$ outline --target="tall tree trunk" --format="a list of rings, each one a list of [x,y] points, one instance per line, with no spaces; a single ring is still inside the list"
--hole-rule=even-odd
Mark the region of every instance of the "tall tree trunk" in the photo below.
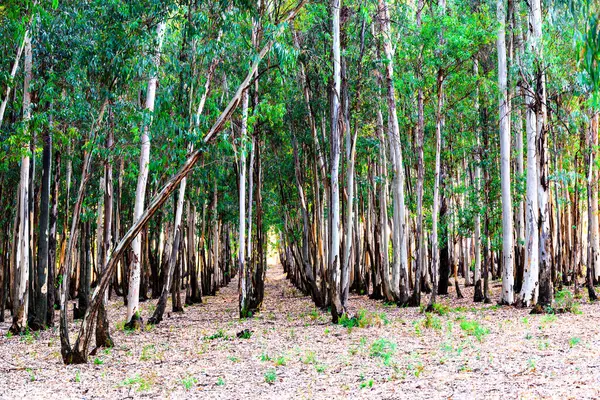
[[[587,264],[593,271],[594,281],[598,281],[600,277],[600,232],[598,216],[598,172],[594,167],[592,170],[591,193],[592,195],[590,212],[594,218],[590,218],[591,226],[591,234],[592,260]],[[598,134],[600,114],[595,112],[590,121],[590,125],[591,145],[592,150],[591,161],[596,160],[596,151],[598,144]]]
[[[49,219],[48,258],[47,301],[46,325],[51,328],[54,324],[55,290],[56,260],[57,240],[58,201],[60,186],[60,176],[61,154],[57,150],[54,166],[55,171],[51,202],[51,211]]]
[[[499,108],[501,173],[503,249],[502,254],[503,259],[502,266],[502,291],[500,303],[512,305],[514,303],[513,246],[513,225],[511,191],[510,161],[510,111],[508,105],[507,72],[507,61],[505,29],[506,15],[505,0],[497,0],[497,19],[500,27],[497,36],[499,97]]]
[[[440,198],[441,163],[442,130],[444,123],[443,109],[444,99],[444,70],[439,67],[437,77],[437,102],[436,125],[436,153],[434,179],[434,189],[432,219],[432,232],[431,236],[432,244],[432,260],[431,267],[433,278],[433,288],[428,308],[432,309],[436,299],[438,278],[439,264],[438,226],[438,217]],[[443,19],[445,12],[446,4],[446,0],[440,0],[438,3],[440,15],[440,19]],[[443,32],[440,35],[440,45],[444,44]],[[446,237],[451,238],[450,231]]]
[[[417,92],[417,163],[417,222],[416,226],[417,244],[416,275],[419,276],[421,271],[425,268],[424,263],[426,253],[423,220],[423,203],[424,181],[424,96],[422,87],[420,85]],[[416,19],[417,29],[420,30],[422,26],[422,12],[424,5],[424,0],[418,0],[416,14]],[[423,61],[420,51],[417,62],[417,75],[419,79],[423,79]],[[421,295],[413,290],[413,299],[416,300]],[[420,286],[420,278],[416,278],[418,283],[414,286]]]
[[[149,170],[150,152],[150,138],[149,133],[151,122],[151,117],[154,111],[156,92],[158,81],[158,70],[160,63],[160,56],[166,25],[165,21],[158,24],[156,34],[156,45],[153,63],[154,72],[153,70],[147,85],[146,101],[145,108],[149,118],[144,125],[141,140],[141,148],[138,177],[136,190],[133,221],[137,221],[144,212],[144,203]],[[141,317],[139,314],[139,298],[141,267],[140,263],[141,257],[141,237],[137,236],[133,241],[132,250],[132,257],[131,264],[129,268],[129,287],[127,299],[127,319],[129,326],[134,327],[139,326]]]
[[[37,270],[37,275],[35,311],[34,319],[30,325],[37,324],[35,328],[42,329],[46,323],[48,307],[47,304],[48,287],[49,233],[50,203],[52,151],[52,126],[50,125],[43,138],[44,143],[42,161],[43,166],[40,205],[39,234],[38,239]]]
[[[112,232],[113,210],[113,184],[112,157],[109,155],[104,167],[104,177],[105,183],[103,207],[103,230],[101,248],[102,246],[101,256],[98,260],[99,270],[99,274],[103,274],[112,249]],[[102,302],[100,302],[96,325],[96,331],[95,335],[97,348],[102,347],[110,348],[114,346],[114,342],[111,337],[109,331],[109,324],[106,309],[108,302],[108,291],[103,294]],[[106,144],[107,152],[111,152],[114,145],[114,138],[113,113],[111,108],[110,112],[111,126],[108,130]]]
[[[404,189],[404,173],[403,160],[395,97],[394,78],[394,51],[392,47],[392,37],[390,19],[387,0],[379,0],[380,15],[382,19],[381,23],[384,53],[387,61],[385,64],[386,70],[387,101],[390,126],[388,127],[391,135],[390,140],[392,144],[391,149],[394,172],[393,187],[394,228],[393,241],[394,255],[392,269],[392,285],[391,290],[399,304],[407,304],[409,298],[408,293],[408,266],[406,216]],[[412,301],[420,304],[420,291]]]
[[[342,303],[341,290],[341,281],[340,232],[341,226],[340,207],[339,169],[341,149],[341,137],[343,130],[343,122],[341,116],[341,105],[340,101],[341,91],[341,66],[340,33],[340,20],[341,0],[331,0],[332,26],[333,84],[331,96],[331,153],[330,176],[331,186],[330,201],[330,238],[329,261],[330,285],[331,309],[332,319],[335,324],[341,316],[346,313],[346,305]]]
[[[538,194],[539,220],[538,224],[539,240],[539,261],[540,279],[538,303],[542,308],[553,305],[553,283],[551,279],[550,228],[549,197],[549,185],[547,129],[545,74],[543,64],[542,21],[541,0],[530,0],[530,45],[535,58],[535,103],[537,136],[538,188]]]
[[[14,266],[14,282],[12,291],[13,321],[10,331],[15,334],[23,331],[26,327],[28,321],[29,295],[30,243],[30,213],[29,209],[30,185],[30,169],[29,142],[23,145],[26,154],[21,160],[18,214],[18,235],[15,239],[16,255]],[[23,121],[28,132],[28,125],[31,118],[31,96],[30,85],[32,77],[32,48],[31,39],[27,33],[25,39],[24,81],[23,96]]]
[[[598,217],[593,208],[597,208],[597,202],[594,206],[593,201],[598,199],[593,195],[593,191],[597,193],[595,186],[594,168],[596,147],[598,139],[598,114],[596,113],[591,119],[589,133],[587,136],[588,147],[587,156],[588,161],[587,187],[588,219],[587,252],[587,273],[586,286],[588,290],[588,296],[591,301],[597,301],[597,296],[594,289],[594,269],[597,265],[599,256],[597,247],[593,241],[598,239],[597,232],[594,232],[594,225],[598,226]]]

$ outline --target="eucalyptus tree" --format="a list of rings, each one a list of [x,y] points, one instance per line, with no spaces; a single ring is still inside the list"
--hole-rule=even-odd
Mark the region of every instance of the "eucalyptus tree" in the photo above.
[[[551,243],[549,197],[549,162],[548,143],[546,79],[543,67],[544,63],[544,56],[542,32],[542,13],[540,0],[532,0],[529,4],[529,45],[535,61],[534,80],[535,96],[534,103],[536,114],[536,135],[538,187],[538,206],[539,212],[538,217],[539,253],[539,291],[538,304],[542,307],[551,306],[553,301],[553,283],[551,279]]]
[[[157,72],[160,62],[161,49],[165,33],[166,26],[166,22],[160,22],[156,28],[156,46],[154,52],[152,71],[149,78],[147,88],[145,108],[147,112],[147,117],[143,127],[143,132],[141,136],[141,147],[138,180],[137,184],[133,217],[135,222],[143,212],[149,168],[150,156],[150,137],[149,133],[154,109],[158,82]],[[139,308],[139,299],[141,262],[141,238],[137,236],[133,239],[132,250],[132,260],[129,269],[129,285],[127,307],[127,320],[130,327],[139,327],[140,321]],[[181,219],[181,213],[179,213],[179,222]]]
[[[510,152],[510,112],[508,103],[507,68],[506,33],[505,29],[506,21],[506,6],[504,0],[497,0],[497,17],[499,26],[497,43],[498,61],[499,118],[501,171],[503,236],[502,290],[501,303],[510,305],[514,303],[514,279],[513,270],[514,266],[513,257],[513,223],[511,187]]]
[[[30,188],[30,166],[31,162],[30,151],[30,145],[28,141],[24,141],[22,148],[23,155],[21,161],[18,202],[18,225],[17,236],[13,239],[16,246],[16,254],[13,275],[12,299],[13,307],[13,322],[10,329],[12,333],[19,333],[25,330],[28,320],[29,298],[29,281],[31,264],[30,255],[30,226],[31,220],[29,206]],[[29,138],[28,126],[32,116],[31,86],[32,74],[32,46],[31,37],[27,34],[25,35],[24,66],[23,107],[24,140]]]
[[[392,34],[388,6],[385,0],[379,0],[379,12],[381,20],[384,52],[386,58],[385,69],[385,80],[387,92],[387,102],[389,117],[390,147],[394,175],[392,188],[393,196],[394,221],[392,233],[394,254],[393,258],[391,290],[397,302],[405,305],[408,301],[408,268],[406,212],[405,201],[405,175],[396,104],[394,81],[394,51],[392,45]],[[413,300],[414,304],[419,305],[420,289],[412,294],[416,296]],[[417,277],[417,282],[421,279]]]

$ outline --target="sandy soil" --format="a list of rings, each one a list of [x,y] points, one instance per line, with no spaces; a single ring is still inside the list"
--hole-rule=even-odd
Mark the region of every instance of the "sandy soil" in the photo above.
[[[237,280],[200,305],[188,307],[183,314],[171,314],[159,325],[150,330],[133,333],[124,331],[122,322],[111,326],[116,347],[92,357],[87,365],[63,366],[60,356],[60,345],[56,329],[22,337],[7,337],[8,322],[0,325],[0,398],[70,398],[84,399],[107,398],[302,399],[350,398],[355,399],[393,399],[600,398],[600,305],[581,304],[581,314],[529,315],[528,310],[471,303],[472,288],[463,289],[466,299],[456,300],[453,292],[440,300],[451,308],[446,315],[425,315],[417,309],[402,309],[360,296],[350,296],[351,311],[357,314],[361,310],[370,326],[350,328],[330,324],[328,314],[315,309],[309,298],[300,295],[285,279],[281,267],[273,266],[268,271],[264,311],[253,319],[241,320],[237,317]],[[110,304],[109,317],[111,321],[122,321],[125,312],[121,300]],[[250,338],[237,338],[235,334],[245,329],[252,331]],[[144,315],[150,314],[152,305],[148,301]],[[492,289],[496,294],[500,289],[496,285]]]

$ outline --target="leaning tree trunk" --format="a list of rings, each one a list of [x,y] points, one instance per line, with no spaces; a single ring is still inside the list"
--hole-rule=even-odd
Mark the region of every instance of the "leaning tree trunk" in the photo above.
[[[99,305],[110,283],[120,259],[131,244],[134,238],[161,207],[182,180],[193,168],[201,158],[204,150],[200,149],[190,154],[178,172],[169,179],[158,193],[151,201],[148,207],[137,221],[131,226],[129,230],[120,240],[107,262],[106,268],[100,279],[92,297],[90,305],[79,330],[76,341],[73,347],[70,346],[66,316],[66,312],[61,309],[61,351],[65,364],[83,363],[87,362],[89,343],[91,337],[93,325],[97,316]],[[242,94],[249,86],[252,79],[258,68],[259,64],[273,46],[283,27],[283,23],[292,20],[302,8],[307,1],[303,0],[298,5],[282,18],[276,26],[280,27],[273,35],[272,39],[268,42],[256,56],[250,70],[227,106],[204,137],[203,142],[207,144],[213,140],[217,134],[223,131],[242,98]],[[66,289],[61,292],[66,294]],[[65,283],[63,279],[63,288]]]

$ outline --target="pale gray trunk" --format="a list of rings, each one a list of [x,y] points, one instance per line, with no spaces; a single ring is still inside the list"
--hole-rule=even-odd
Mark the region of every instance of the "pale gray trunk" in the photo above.
[[[389,128],[394,172],[393,187],[394,226],[393,239],[394,255],[392,269],[392,291],[399,302],[404,304],[408,299],[408,263],[406,229],[406,215],[404,193],[404,173],[398,121],[395,99],[394,76],[393,64],[394,52],[392,45],[392,37],[388,7],[385,0],[379,0],[380,15],[382,19],[381,26],[383,37],[383,45],[386,61],[386,77],[388,112],[390,124]]]
[[[139,165],[139,171],[135,196],[134,213],[133,222],[137,221],[144,212],[144,203],[149,170],[150,150],[150,138],[149,133],[151,122],[151,118],[154,110],[158,77],[158,68],[160,64],[160,55],[166,26],[166,22],[161,22],[156,28],[157,41],[153,63],[153,70],[147,85],[146,102],[145,106],[146,112],[150,119],[145,121],[141,141],[141,149]],[[126,320],[131,322],[132,318],[138,313],[139,301],[140,279],[141,267],[140,263],[141,255],[141,238],[137,235],[132,242],[132,258],[129,270],[129,284],[127,310]]]
[[[513,250],[513,226],[511,192],[510,161],[510,111],[508,107],[507,76],[507,60],[505,30],[506,11],[504,0],[497,0],[497,19],[499,26],[497,37],[498,65],[499,101],[499,116],[501,171],[502,212],[503,232],[503,251],[502,288],[501,303],[513,305],[514,301]]]

